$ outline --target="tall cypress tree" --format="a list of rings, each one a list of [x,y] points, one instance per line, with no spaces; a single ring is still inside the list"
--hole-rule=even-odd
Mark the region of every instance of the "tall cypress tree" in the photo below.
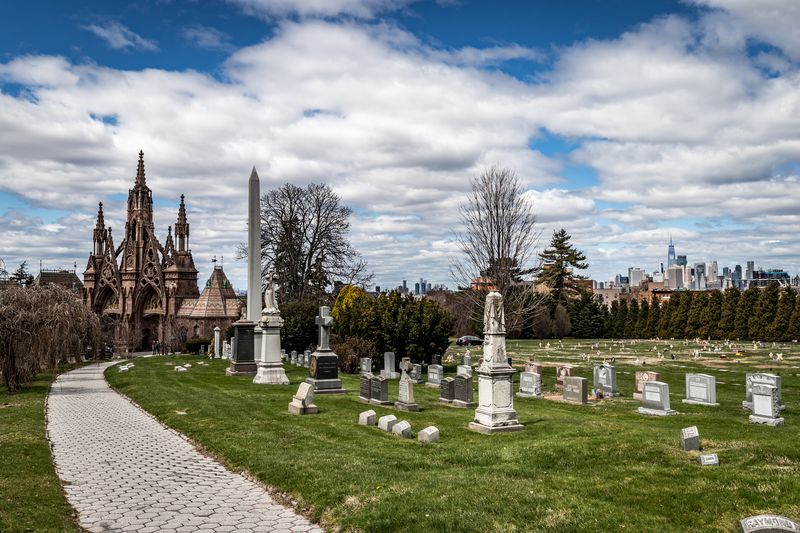
[[[639,309],[639,305],[637,299],[632,299],[629,304],[626,322],[624,330],[624,337],[628,339],[636,338],[636,326],[638,321]]]
[[[672,293],[669,299],[661,305],[660,318],[658,324],[658,336],[663,339],[667,339],[671,336],[670,329],[671,318],[676,304],[680,300],[675,296],[679,293]]]
[[[640,303],[637,323],[636,328],[635,338],[644,339],[648,338],[648,329],[649,311],[650,305],[646,299]]]
[[[753,313],[750,316],[748,324],[750,337],[754,340],[768,340],[771,332],[771,327],[776,315],[780,292],[777,283],[770,283],[767,287],[761,290]]]
[[[687,323],[685,333],[687,338],[692,338],[701,337],[703,332],[703,321],[708,299],[705,293],[697,293],[692,295],[690,299],[691,301],[689,309]]]
[[[790,318],[786,333],[786,338],[792,341],[800,339],[800,297],[795,297],[795,306]]]
[[[661,309],[660,300],[654,295],[651,301],[647,327],[647,334],[643,337],[648,338],[654,338],[658,336],[658,332]]]
[[[698,334],[702,339],[716,337],[724,300],[723,293],[715,290],[709,294],[705,307],[703,311],[701,320],[702,326]]]
[[[738,302],[741,294],[739,290],[735,288],[728,288],[725,292],[723,298],[722,310],[716,332],[714,335],[718,338],[730,340],[736,337],[735,333],[736,317]]]
[[[791,287],[787,287],[782,293],[777,307],[777,311],[773,322],[770,329],[769,340],[776,341],[790,341],[788,333],[791,317],[795,307],[796,293]]]
[[[686,328],[688,321],[689,312],[691,305],[691,293],[687,292],[678,292],[679,299],[672,315],[670,323],[670,336],[674,338],[686,338]]]
[[[619,339],[624,338],[625,328],[627,322],[628,310],[628,302],[625,300],[619,300],[619,307],[617,316],[613,326],[613,337]]]
[[[749,327],[749,322],[752,315],[755,311],[759,296],[759,288],[752,286],[741,294],[737,306],[733,337],[742,340],[751,338]]]

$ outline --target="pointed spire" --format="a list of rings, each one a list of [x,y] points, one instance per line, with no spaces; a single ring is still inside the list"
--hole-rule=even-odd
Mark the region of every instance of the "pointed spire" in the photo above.
[[[255,166],[253,166],[249,180],[252,181],[259,181],[259,177],[256,170]]]
[[[137,171],[136,180],[135,182],[136,186],[145,186],[145,177],[144,162],[143,157],[144,155],[142,150],[140,150]]]
[[[189,225],[187,221],[185,205],[185,197],[182,193],[179,208],[177,221],[175,225],[175,235],[178,241],[178,251],[185,252],[188,248]]]

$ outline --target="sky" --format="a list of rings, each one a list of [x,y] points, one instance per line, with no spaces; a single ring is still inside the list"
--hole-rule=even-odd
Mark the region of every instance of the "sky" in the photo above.
[[[235,259],[237,245],[246,240],[247,178],[255,165],[264,191],[285,184],[328,183],[352,211],[350,239],[375,274],[374,284],[387,288],[420,279],[455,287],[449,268],[460,256],[453,234],[461,229],[458,212],[474,177],[493,164],[516,171],[536,214],[540,250],[556,228],[565,228],[591,264],[586,275],[601,282],[636,266],[653,272],[665,261],[670,235],[689,263],[717,260],[721,268],[753,260],[759,266],[800,273],[800,3],[795,0],[581,0],[543,1],[391,0],[164,0],[72,2],[33,0],[7,3],[0,18],[0,256],[10,271],[25,259],[33,268],[86,268],[98,202],[104,202],[106,223],[122,234],[128,188],[133,186],[139,149],[144,151],[147,181],[154,194],[156,232],[162,241],[176,218],[180,194],[186,194],[192,249],[202,285],[216,255],[236,288],[246,289],[246,263]]]

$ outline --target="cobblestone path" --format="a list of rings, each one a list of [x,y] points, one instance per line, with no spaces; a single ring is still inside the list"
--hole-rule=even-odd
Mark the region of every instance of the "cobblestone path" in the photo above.
[[[57,472],[63,483],[68,500],[78,513],[80,525],[90,531],[181,532],[200,532],[323,531],[292,510],[275,502],[261,487],[200,453],[177,433],[165,427],[108,386],[103,377],[103,370],[114,363],[100,363],[74,370],[59,376],[52,386],[47,403],[47,428]]]

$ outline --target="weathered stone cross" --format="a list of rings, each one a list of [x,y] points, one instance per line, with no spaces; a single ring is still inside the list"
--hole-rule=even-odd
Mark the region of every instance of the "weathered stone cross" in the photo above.
[[[318,351],[330,351],[329,341],[330,337],[330,328],[333,322],[333,318],[329,314],[330,312],[330,308],[326,306],[321,306],[319,310],[319,315],[315,318],[315,322],[319,327],[319,342]]]

